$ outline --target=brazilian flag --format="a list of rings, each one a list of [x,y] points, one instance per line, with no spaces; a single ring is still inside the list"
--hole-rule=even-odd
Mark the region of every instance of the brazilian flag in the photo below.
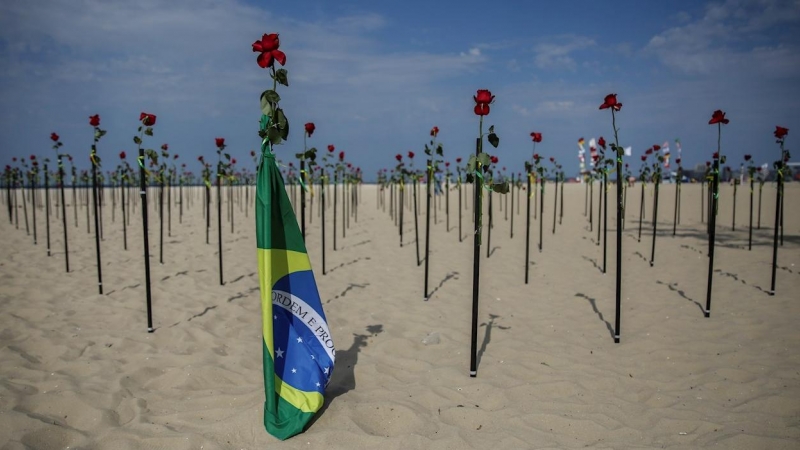
[[[263,341],[263,368],[266,399],[264,406],[264,424],[268,432],[277,438],[283,440],[302,432],[314,415],[323,405],[325,388],[329,381],[334,367],[335,351],[310,263],[298,224],[285,190],[283,180],[268,142],[265,137],[257,181],[256,230],[262,313]],[[262,130],[266,122],[265,115],[262,119]]]

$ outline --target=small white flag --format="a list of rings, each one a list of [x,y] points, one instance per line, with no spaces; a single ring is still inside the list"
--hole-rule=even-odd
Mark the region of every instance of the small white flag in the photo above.
[[[624,149],[624,155],[627,156],[632,156],[632,148],[633,147],[629,146],[625,148]]]

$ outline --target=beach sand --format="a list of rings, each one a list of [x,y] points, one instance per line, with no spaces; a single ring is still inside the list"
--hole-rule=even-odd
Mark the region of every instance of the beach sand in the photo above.
[[[661,186],[655,264],[650,268],[653,188],[646,189],[646,212],[641,242],[637,242],[640,185],[628,191],[622,258],[621,343],[614,344],[616,254],[614,190],[610,191],[607,274],[601,273],[604,247],[596,245],[597,211],[592,232],[584,215],[584,185],[566,184],[563,222],[552,234],[553,186],[545,191],[543,249],[538,252],[539,220],[531,220],[530,280],[525,285],[525,198],[519,215],[515,191],[513,240],[502,195],[493,194],[494,222],[490,245],[484,233],[481,258],[478,377],[469,378],[473,265],[471,187],[465,190],[462,243],[458,239],[457,191],[450,193],[450,230],[446,230],[444,201],[431,230],[430,297],[423,298],[424,265],[417,266],[412,210],[405,210],[403,247],[389,211],[376,208],[376,185],[363,185],[357,222],[353,216],[343,238],[339,209],[337,250],[333,252],[331,208],[327,213],[327,275],[322,274],[319,197],[308,211],[307,247],[338,353],[324,409],[306,432],[281,443],[264,431],[260,306],[253,215],[236,206],[234,232],[223,213],[224,285],[219,285],[216,212],[213,208],[210,244],[206,244],[200,188],[184,189],[188,199],[182,225],[173,205],[171,237],[164,233],[164,265],[159,264],[158,214],[149,209],[154,333],[147,333],[141,217],[138,208],[128,228],[128,251],[123,250],[120,210],[112,223],[110,189],[106,190],[102,260],[104,295],[98,295],[94,235],[87,233],[85,209],[79,208],[77,229],[71,209],[67,210],[71,272],[65,273],[61,220],[51,216],[52,257],[46,253],[43,209],[37,211],[38,245],[25,233],[20,196],[18,229],[8,221],[4,202],[0,219],[0,450],[45,449],[402,449],[649,448],[800,449],[800,302],[800,213],[796,208],[800,185],[786,186],[785,242],[778,252],[777,295],[769,297],[775,193],[773,184],[764,185],[761,228],[753,231],[753,251],[747,251],[748,188],[738,191],[736,230],[731,229],[733,186],[721,186],[711,318],[704,318],[708,264],[705,225],[700,223],[700,185],[683,185],[681,223],[672,236],[675,185]],[[423,252],[425,215],[418,219]]]

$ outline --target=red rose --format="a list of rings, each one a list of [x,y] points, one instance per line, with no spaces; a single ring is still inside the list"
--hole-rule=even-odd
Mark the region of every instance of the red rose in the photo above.
[[[315,124],[310,122],[305,124],[305,131],[309,138],[311,136],[315,130]]]
[[[344,160],[345,152],[341,151],[339,154],[339,160],[342,161]]]
[[[12,162],[16,162],[17,160],[17,158],[16,157],[12,157]]]
[[[59,139],[59,135],[58,135],[54,132],[52,132],[50,137],[52,141],[57,142]]]
[[[36,156],[34,155],[30,155],[30,160],[32,161],[36,160]]]
[[[140,121],[146,126],[151,126],[155,125],[156,121],[156,117],[155,115],[142,112],[140,115]]]
[[[461,159],[463,158],[459,157],[457,158],[456,159],[456,163],[459,163],[463,160]]]
[[[681,163],[681,158],[677,158],[676,161],[676,163],[680,165]]]
[[[540,159],[540,155],[538,153],[534,153],[533,157],[534,159],[534,160],[538,161]]]
[[[603,137],[600,137],[598,141],[598,145],[599,145],[604,149],[606,149],[606,142]]]
[[[223,138],[215,138],[215,143],[218,148],[221,149],[225,146],[225,139]]]
[[[646,155],[642,155],[641,158],[641,159],[643,162],[646,161],[647,157]]]
[[[439,130],[438,126],[434,126],[431,130],[430,135],[434,137],[437,137]]]
[[[204,157],[202,155],[197,157],[198,161],[202,162],[204,161]]]
[[[327,150],[331,153],[332,153],[336,150],[335,149],[334,145],[330,144],[327,146]]]
[[[717,110],[713,112],[712,117],[709,121],[708,123],[711,124],[718,124],[716,123],[728,124],[729,120],[725,118],[725,114],[722,110]]]
[[[627,162],[625,165],[626,170],[628,168],[629,166],[629,165]]]
[[[290,169],[292,166],[293,168],[293,164],[291,161],[289,164]]]
[[[537,142],[537,143],[542,141],[542,134],[539,132],[533,132],[529,135],[531,135],[533,142]]]
[[[478,104],[489,104],[493,102],[495,97],[491,93],[489,90],[483,89],[479,89],[474,97],[474,101]]]
[[[409,151],[408,154],[409,159],[413,159],[415,155],[415,153],[413,151]]]
[[[788,129],[780,126],[776,126],[776,131],[775,129],[774,135],[777,139],[781,139],[788,134]]]
[[[232,157],[231,164],[236,164],[236,160],[237,159],[233,158]]]
[[[707,167],[710,167],[711,166],[711,162],[707,161],[706,164]]]
[[[168,144],[164,143],[166,144],[162,144],[161,148],[163,151],[167,151],[168,149]]]
[[[261,52],[257,58],[257,62],[260,67],[265,68],[272,67],[276,59],[281,65],[285,65],[286,59],[286,55],[278,49],[280,45],[278,34],[269,34],[264,33],[260,41],[257,41],[252,44],[252,48],[254,52]]]
[[[744,160],[746,161],[750,161],[751,157],[751,155],[749,154],[745,154],[744,156]]]
[[[474,112],[476,115],[483,116],[488,115],[490,111],[490,108],[488,104],[477,104],[474,108]]]
[[[33,161],[32,164],[33,167],[37,167],[38,165],[38,161]]]
[[[251,149],[250,156],[253,157],[256,155],[255,151],[252,151]]]
[[[97,115],[91,116],[89,118],[89,124],[94,127],[98,127],[100,124],[100,116],[96,114]]]
[[[647,149],[645,153],[647,154],[645,155],[650,155],[652,154],[654,149],[652,148],[648,148],[650,149]]]
[[[119,155],[120,159],[123,159],[123,161],[126,157],[126,153],[125,151],[121,151]]]
[[[719,158],[719,154],[718,152],[714,152],[712,156],[713,159],[717,159]]]
[[[622,103],[617,102],[616,94],[609,94],[604,98],[604,103],[600,105],[599,109],[603,109],[612,108],[617,111],[621,111]]]
[[[491,158],[490,159],[492,164],[497,164],[499,160],[496,156],[491,156]]]
[[[397,154],[395,157],[398,162],[401,162],[402,160],[402,156],[401,154]]]
[[[658,145],[655,145],[652,147],[655,152],[656,150],[656,152],[660,150],[662,148]]]
[[[555,162],[555,161],[554,157],[550,157],[549,160],[551,162]]]
[[[68,161],[71,162],[72,162],[73,159],[71,155],[68,155]]]
[[[450,166],[450,162],[445,162],[445,167],[449,167]]]
[[[349,162],[347,165],[348,168],[351,168],[352,166],[351,162],[350,164]]]
[[[179,155],[178,154],[174,154],[176,155],[173,155],[173,159],[178,159]]]

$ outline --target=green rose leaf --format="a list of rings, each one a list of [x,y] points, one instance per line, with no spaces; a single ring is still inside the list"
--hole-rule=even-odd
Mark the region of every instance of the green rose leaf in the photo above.
[[[266,99],[269,102],[274,104],[279,103],[281,99],[277,92],[273,90],[267,90],[262,93],[262,99]]]
[[[499,137],[494,133],[490,133],[487,137],[487,138],[489,142],[493,147],[497,148],[499,144]]]
[[[288,71],[285,69],[281,68],[276,71],[275,75],[275,79],[278,83],[288,87],[289,86],[288,79]]]
[[[508,182],[502,182],[500,183],[494,183],[491,187],[493,191],[501,194],[505,194],[509,192],[510,188]]]
[[[268,138],[272,145],[276,145],[280,144],[282,140],[281,135],[281,131],[274,127],[270,127],[267,132]]]
[[[139,145],[143,142],[142,141],[138,136],[134,136],[133,141],[138,145]]]
[[[436,151],[437,155],[442,156],[443,156],[443,146],[440,144],[439,144],[436,149]]]
[[[524,163],[525,167],[525,171],[527,172],[531,172],[533,168],[533,166],[530,162],[526,162]]]
[[[467,163],[467,169],[468,175],[474,172],[476,168],[476,163],[477,159],[473,154],[469,159]]]
[[[478,160],[482,166],[488,166],[491,162],[491,158],[489,154],[481,152],[477,158],[478,158]]]

